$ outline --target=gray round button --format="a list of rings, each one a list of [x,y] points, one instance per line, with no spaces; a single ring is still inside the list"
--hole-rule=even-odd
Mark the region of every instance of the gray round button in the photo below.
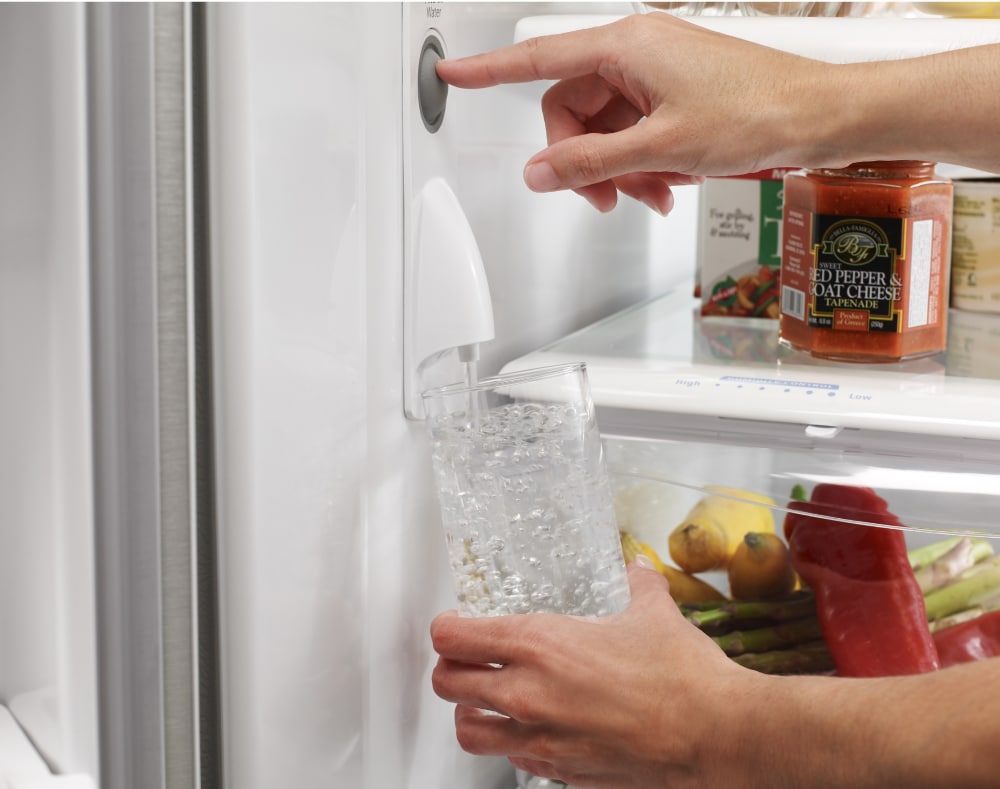
[[[437,36],[431,34],[425,40],[422,46],[418,62],[417,87],[418,103],[422,120],[425,127],[431,133],[436,132],[443,122],[448,91],[448,85],[436,75],[435,64],[444,57],[443,44]]]

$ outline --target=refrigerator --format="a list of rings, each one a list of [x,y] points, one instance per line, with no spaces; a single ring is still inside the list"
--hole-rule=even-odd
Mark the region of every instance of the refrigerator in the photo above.
[[[881,489],[920,541],[943,531],[996,535],[1000,506],[999,327],[991,315],[957,315],[947,355],[929,362],[882,369],[725,355],[692,299],[700,189],[678,188],[674,210],[664,218],[627,199],[603,216],[573,194],[533,194],[521,182],[522,164],[544,144],[540,83],[446,92],[425,74],[434,57],[472,54],[533,35],[599,23],[650,8],[632,3],[430,3],[0,4],[0,359],[4,373],[0,396],[0,787],[46,789],[446,787],[512,789],[518,781],[506,760],[465,755],[455,741],[451,707],[432,693],[432,616],[455,605],[419,399],[422,387],[460,377],[463,354],[476,354],[481,375],[564,360],[586,361],[615,486],[639,535],[655,542],[709,483],[726,483],[783,496],[794,482],[848,480]],[[873,41],[910,40],[926,50],[1000,39],[996,20],[879,19],[811,20],[701,16],[693,21],[790,49],[847,40],[859,49],[829,58],[871,57]],[[774,348],[773,323],[740,324],[763,347]],[[846,39],[811,23],[855,25]],[[895,37],[896,24],[938,24]]]

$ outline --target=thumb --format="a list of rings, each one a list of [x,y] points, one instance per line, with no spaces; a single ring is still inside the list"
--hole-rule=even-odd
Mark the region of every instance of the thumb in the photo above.
[[[658,605],[663,605],[663,596],[670,597],[669,582],[655,567],[652,561],[647,557],[641,554],[635,557],[627,567],[633,604],[653,601]]]

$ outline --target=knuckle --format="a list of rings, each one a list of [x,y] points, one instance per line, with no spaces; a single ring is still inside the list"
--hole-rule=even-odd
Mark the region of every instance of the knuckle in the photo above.
[[[629,42],[629,49],[640,49],[646,47],[654,37],[653,21],[647,14],[633,14],[625,17],[618,22],[621,29],[621,37]]]
[[[538,693],[518,689],[504,694],[504,698],[500,706],[508,716],[522,723],[530,725],[544,722],[544,704],[540,702]]]
[[[619,24],[622,29],[631,36],[641,33],[645,28],[648,21],[643,14],[630,14],[619,20]]]
[[[518,45],[532,68],[534,78],[538,79],[542,77],[541,71],[538,65],[538,58],[542,51],[543,39],[535,37],[527,39],[523,41]]]
[[[532,735],[526,749],[533,757],[539,761],[552,764],[559,761],[559,757],[564,755],[564,745],[561,746],[555,737],[550,733],[546,731],[539,731]]]
[[[547,663],[553,646],[550,635],[544,628],[531,625],[521,633],[519,648],[522,660],[528,668],[521,676],[521,681],[512,681],[504,684],[502,688],[504,695],[501,708],[511,717],[525,724],[536,724],[546,722],[549,711],[548,692],[546,678],[550,673]]]
[[[607,169],[607,162],[599,149],[585,138],[581,138],[574,154],[573,164],[575,169],[586,182],[592,182],[604,180]]]
[[[551,630],[546,624],[547,618],[543,616],[528,616],[523,621],[523,626],[519,635],[520,649],[523,658],[534,663],[542,662],[553,648]]]

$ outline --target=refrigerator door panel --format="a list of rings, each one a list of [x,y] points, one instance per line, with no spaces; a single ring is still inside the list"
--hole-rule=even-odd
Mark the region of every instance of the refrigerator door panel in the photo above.
[[[366,594],[365,589],[365,463],[368,413],[366,315],[363,88],[362,8],[352,5],[221,5],[210,7],[208,25],[213,298],[219,525],[224,771],[228,785],[250,788],[280,787],[363,786]],[[398,40],[398,9],[385,20],[387,41]]]
[[[0,601],[0,697],[4,702],[4,748],[23,730],[19,750],[38,748],[45,773],[99,777],[98,708],[93,496],[89,321],[87,277],[85,22],[82,7],[14,4],[0,8],[0,104],[4,109],[4,144],[0,149],[0,363],[5,380],[0,390]],[[4,779],[18,774],[0,769]]]
[[[435,658],[426,633],[432,616],[456,604],[431,479],[426,426],[405,418],[403,404],[403,258],[406,173],[402,82],[412,65],[402,63],[404,18],[422,35],[419,13],[445,32],[452,55],[505,44],[530,6],[515,4],[434,4],[222,5],[209,7],[209,138],[214,356],[225,776],[233,787],[406,786],[511,787],[514,773],[506,759],[478,759],[462,752],[455,739],[452,707],[435,697],[429,681]],[[652,245],[664,250],[663,229],[641,205],[623,205],[614,216],[599,216],[575,195],[536,196],[524,187],[519,171],[543,138],[538,108],[541,86],[513,86],[489,96],[453,90],[444,118],[450,141],[445,176],[473,230],[490,283],[498,339],[484,346],[481,365],[487,369],[651,293],[676,274],[668,261],[647,259]],[[409,124],[414,134],[428,133],[420,121]]]

